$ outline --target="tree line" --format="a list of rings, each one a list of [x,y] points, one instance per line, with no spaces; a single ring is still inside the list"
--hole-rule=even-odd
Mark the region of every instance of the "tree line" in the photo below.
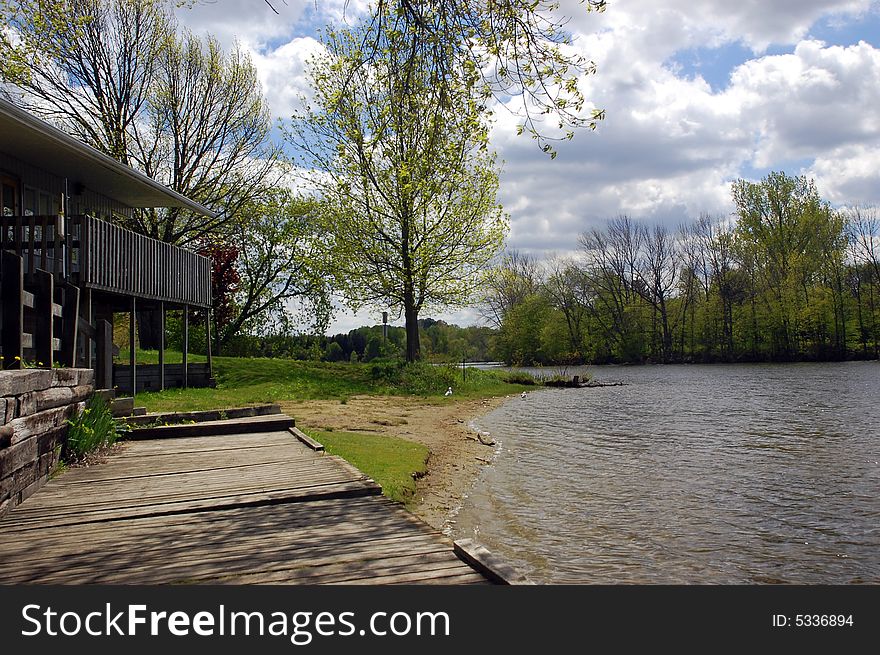
[[[880,233],[877,208],[854,207],[837,210],[821,198],[812,180],[775,171],[759,182],[740,180],[731,185],[735,214],[729,218],[705,216],[674,229],[619,216],[581,234],[577,254],[543,262],[522,253],[510,252],[491,274],[483,302],[484,316],[499,330],[498,354],[511,364],[646,362],[722,362],[866,359],[880,356]]]

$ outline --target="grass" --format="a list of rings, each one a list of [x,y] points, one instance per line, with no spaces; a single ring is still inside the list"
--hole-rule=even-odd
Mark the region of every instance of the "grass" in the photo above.
[[[428,448],[420,444],[390,436],[344,432],[309,430],[308,434],[323,444],[327,452],[341,457],[369,476],[382,486],[383,494],[393,500],[405,504],[413,500],[416,488],[414,476],[425,474],[428,454]]]
[[[165,391],[138,393],[137,403],[152,412],[187,411],[228,408],[258,403],[321,399],[334,399],[345,402],[353,395],[416,395],[428,398],[441,398],[450,385],[456,397],[471,398],[518,393],[527,386],[509,383],[503,372],[468,369],[463,380],[461,369],[454,366],[433,366],[426,364],[402,366],[395,362],[381,363],[337,363],[298,361],[281,359],[216,357],[214,361],[215,377],[218,383],[216,389],[170,389]],[[146,351],[142,359],[139,351],[138,360],[145,363],[150,362],[150,353]]]

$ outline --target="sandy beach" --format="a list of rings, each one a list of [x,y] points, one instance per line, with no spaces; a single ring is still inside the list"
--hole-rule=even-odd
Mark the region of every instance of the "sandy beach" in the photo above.
[[[440,531],[449,529],[449,521],[474,483],[481,469],[490,462],[495,452],[494,446],[481,443],[478,434],[468,427],[470,421],[487,413],[504,402],[505,396],[471,400],[447,399],[427,401],[421,398],[399,397],[354,396],[344,404],[337,401],[309,401],[282,403],[282,410],[294,417],[299,427],[355,432],[366,432],[390,435],[424,444],[430,451],[426,475],[417,481],[416,497],[410,505],[411,511]]]

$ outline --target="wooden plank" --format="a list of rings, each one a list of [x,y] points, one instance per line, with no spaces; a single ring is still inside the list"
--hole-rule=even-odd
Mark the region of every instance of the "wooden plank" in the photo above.
[[[292,427],[288,429],[299,441],[312,450],[318,452],[324,452],[325,448],[324,445],[315,440],[295,427]]]

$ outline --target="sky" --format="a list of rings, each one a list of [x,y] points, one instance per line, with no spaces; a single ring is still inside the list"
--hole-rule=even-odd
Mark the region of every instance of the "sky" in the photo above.
[[[880,0],[609,0],[605,13],[587,12],[578,0],[561,0],[559,13],[571,17],[568,27],[575,39],[574,48],[597,64],[597,73],[581,80],[580,87],[590,106],[605,109],[606,117],[594,132],[579,131],[571,142],[559,144],[557,158],[551,161],[527,136],[516,136],[517,117],[504,106],[496,107],[491,140],[503,165],[498,199],[511,218],[507,247],[543,257],[572,253],[582,232],[620,214],[675,227],[705,213],[727,217],[732,211],[730,184],[740,178],[757,181],[772,170],[814,178],[821,196],[835,205],[880,204]],[[251,53],[274,117],[283,120],[291,116],[299,94],[308,90],[303,66],[308,56],[319,50],[315,29],[332,22],[355,21],[366,4],[358,0],[272,0],[278,15],[262,0],[202,0],[193,7],[177,10],[181,23],[196,33],[211,33],[228,47],[237,41]],[[382,308],[356,314],[339,310],[329,334],[376,322]],[[424,314],[463,325],[479,322],[474,310]]]

